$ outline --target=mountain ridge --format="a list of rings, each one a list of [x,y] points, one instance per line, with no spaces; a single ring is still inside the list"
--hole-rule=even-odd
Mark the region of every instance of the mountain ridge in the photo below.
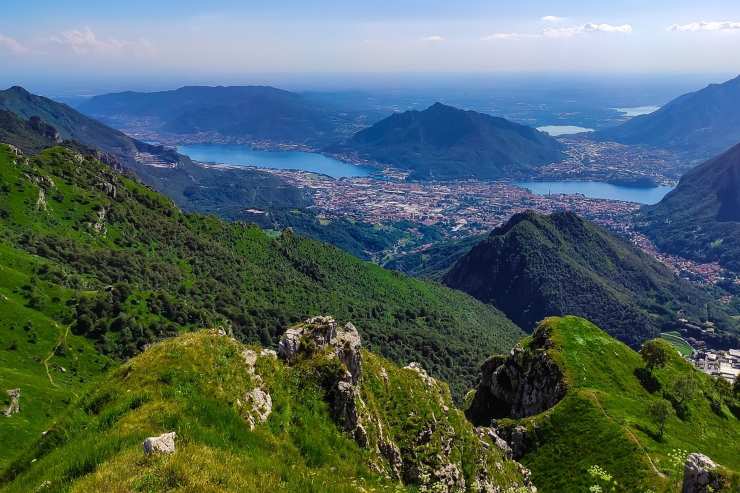
[[[562,157],[562,146],[557,140],[532,128],[517,124],[504,119],[477,112],[455,108],[438,102],[423,111],[413,110],[394,114],[357,133],[345,143],[328,149],[333,152],[354,154],[361,158],[411,171],[411,179],[445,179],[478,178],[489,179],[513,176],[524,171],[535,169],[539,165],[558,160]]]

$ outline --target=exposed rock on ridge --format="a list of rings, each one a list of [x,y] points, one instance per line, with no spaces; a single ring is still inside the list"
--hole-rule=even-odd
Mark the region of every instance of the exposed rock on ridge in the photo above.
[[[552,407],[565,395],[566,385],[562,371],[546,351],[552,344],[546,329],[541,326],[535,333],[529,347],[525,349],[517,345],[508,356],[495,356],[486,361],[481,367],[481,380],[467,412],[468,417],[476,424],[487,425],[494,419],[506,417],[521,418],[540,413]]]

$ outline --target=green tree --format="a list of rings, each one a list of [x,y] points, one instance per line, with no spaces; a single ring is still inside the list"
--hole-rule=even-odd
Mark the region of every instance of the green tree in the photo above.
[[[668,353],[664,345],[654,339],[645,343],[640,350],[640,354],[645,362],[647,368],[652,371],[656,368],[660,368],[666,364],[668,359]]]
[[[651,402],[648,407],[648,415],[658,428],[658,439],[663,439],[665,424],[670,415],[671,411],[671,406],[669,402],[663,399]]]
[[[679,404],[683,404],[694,396],[697,390],[697,383],[692,373],[684,374],[676,380],[673,385],[673,393],[676,400]]]

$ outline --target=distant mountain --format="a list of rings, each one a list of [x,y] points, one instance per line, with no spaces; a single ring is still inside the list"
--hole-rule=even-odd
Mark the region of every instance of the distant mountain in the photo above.
[[[725,267],[740,275],[740,144],[692,170],[683,177],[676,188],[672,191],[657,205],[646,207],[641,210],[641,227],[652,239],[658,247],[666,251],[701,261],[718,261]]]
[[[272,175],[254,170],[226,168],[207,168],[196,165],[187,157],[164,147],[151,145],[132,138],[89,117],[64,104],[31,93],[20,87],[16,86],[0,92],[0,109],[15,114],[16,120],[5,115],[0,121],[0,127],[7,128],[5,138],[0,141],[23,147],[24,136],[19,133],[22,127],[31,132],[31,126],[48,127],[46,131],[56,133],[41,148],[64,139],[76,142],[106,154],[119,165],[132,171],[144,182],[173,199],[177,204],[187,210],[226,215],[233,215],[244,209],[252,207],[304,207],[312,203],[305,192]],[[27,147],[27,151],[39,150],[40,142],[36,142],[33,149]]]
[[[694,319],[701,319],[706,312],[705,304],[711,301],[703,291],[679,279],[664,266],[635,247],[615,237],[602,228],[586,221],[571,213],[559,213],[548,216],[529,212],[516,215],[506,224],[498,228],[457,262],[444,277],[444,284],[468,293],[481,300],[497,307],[525,330],[532,330],[539,321],[550,315],[577,315],[594,321],[612,335],[629,344],[634,345],[653,337],[676,321],[679,311]],[[734,323],[717,308],[715,315],[723,327],[732,328]]]
[[[75,141],[113,155],[130,167],[134,165],[137,152],[144,152],[157,153],[157,148],[131,138],[120,132],[82,114],[66,105],[41,96],[35,95],[18,86],[15,86],[0,92],[0,109],[11,112],[25,121],[35,117],[56,129],[62,139]]]
[[[223,87],[189,86],[174,90],[150,93],[126,92],[96,96],[79,107],[82,112],[115,125],[133,119],[148,119],[155,129],[176,134],[215,133],[223,136],[259,140],[272,140],[287,143],[327,143],[337,139],[337,128],[344,120],[340,113],[299,94],[267,86],[239,86]]]
[[[331,150],[356,154],[360,157],[411,171],[411,177],[417,179],[443,179],[476,178],[490,179],[520,175],[547,163],[557,161],[562,157],[562,147],[559,142],[546,134],[529,127],[473,111],[467,111],[437,103],[422,111],[409,111],[395,114],[357,133],[346,143]]]
[[[686,152],[705,158],[725,150],[740,141],[740,76],[721,84],[712,84],[701,90],[678,97],[653,113],[632,118],[620,126],[595,133],[594,137],[612,140],[627,144],[644,144]]]

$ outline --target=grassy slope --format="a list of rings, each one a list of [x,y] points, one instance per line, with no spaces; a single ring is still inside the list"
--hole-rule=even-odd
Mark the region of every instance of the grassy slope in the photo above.
[[[740,441],[740,423],[724,406],[722,416],[714,413],[706,396],[713,393],[712,378],[694,369],[673,351],[666,367],[655,371],[663,389],[670,389],[672,383],[682,374],[692,372],[701,390],[690,402],[690,418],[684,421],[673,415],[668,419],[664,440],[658,441],[655,437],[656,426],[648,419],[646,410],[648,403],[658,398],[659,393],[651,394],[643,388],[634,373],[644,365],[639,354],[610,337],[588,321],[576,317],[549,318],[545,322],[556,345],[548,352],[566,371],[569,390],[565,398],[551,410],[523,421],[530,427],[536,426],[541,446],[523,458],[522,462],[532,469],[534,482],[543,492],[584,491],[592,483],[585,470],[596,463],[611,472],[626,491],[666,490],[675,478],[668,455],[674,448],[704,453],[724,466],[736,471],[740,470],[740,456],[737,445]]]
[[[46,435],[24,452],[23,456],[0,478],[7,492],[30,492],[48,480],[46,491],[96,492],[101,491],[266,491],[333,492],[360,491],[362,487],[377,491],[406,491],[403,487],[371,471],[367,464],[374,459],[374,451],[362,449],[340,432],[331,419],[319,380],[321,363],[311,361],[291,368],[272,358],[258,357],[256,369],[272,397],[273,411],[267,423],[248,431],[238,399],[256,384],[240,356],[244,346],[229,337],[219,337],[212,331],[199,331],[161,342],[110,373],[95,389],[77,400]],[[385,433],[403,447],[425,450],[409,439],[418,430],[437,422],[439,428],[452,427],[458,439],[454,448],[467,473],[475,469],[476,454],[483,454],[491,464],[498,484],[511,485],[520,478],[510,462],[504,461],[494,446],[485,453],[461,412],[453,409],[445,418],[441,406],[453,406],[446,385],[437,390],[429,389],[414,371],[402,369],[365,351],[362,390],[363,399],[384,422]],[[141,445],[142,438],[167,431],[177,431],[177,452],[170,456],[144,457]],[[381,368],[386,370],[393,400],[382,383]],[[411,407],[418,413],[414,421],[407,418]],[[493,466],[496,461],[503,462],[501,471]]]
[[[87,382],[92,381],[106,364],[107,358],[99,354],[87,339],[69,334],[63,305],[72,296],[69,291],[34,278],[35,269],[47,262],[0,244],[0,373],[1,409],[5,407],[5,389],[20,388],[22,392],[20,401],[21,413],[8,418],[0,418],[0,456],[0,468],[4,467],[10,458],[29,442],[37,439],[53,417],[67,405]]]
[[[285,325],[315,314],[331,313],[340,320],[354,320],[363,330],[368,347],[402,363],[421,359],[434,375],[445,378],[458,393],[475,379],[478,364],[489,353],[510,348],[521,332],[499,312],[461,293],[387,271],[328,246],[286,233],[275,239],[254,226],[228,223],[209,217],[181,213],[164,197],[90,159],[82,160],[68,149],[49,149],[26,165],[12,163],[8,153],[0,149],[0,238],[10,251],[25,255],[32,253],[47,259],[53,266],[38,277],[74,290],[75,332],[92,337],[104,352],[124,357],[134,354],[151,341],[205,325],[228,323],[241,340],[274,344]],[[39,182],[53,181],[46,191],[47,210],[38,210]],[[105,210],[104,232],[94,232],[98,210]],[[116,186],[115,199],[101,191],[105,183]]]

